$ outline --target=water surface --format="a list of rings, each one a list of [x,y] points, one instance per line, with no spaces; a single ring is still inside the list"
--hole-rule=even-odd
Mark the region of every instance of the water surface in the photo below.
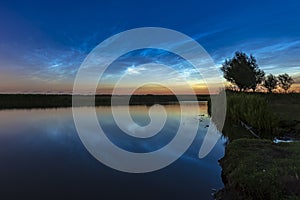
[[[0,199],[15,198],[23,199],[31,198],[86,199],[84,198],[101,199],[212,199],[211,195],[212,188],[218,189],[223,187],[221,176],[221,170],[217,160],[223,157],[225,139],[220,139],[209,155],[202,159],[198,159],[198,153],[207,130],[206,126],[209,122],[206,103],[196,104],[191,102],[190,109],[195,109],[195,106],[200,106],[200,114],[204,117],[193,116],[193,120],[204,119],[200,123],[197,135],[193,143],[184,155],[171,165],[158,171],[142,174],[133,174],[116,171],[102,164],[87,151],[80,140],[74,125],[71,108],[19,110],[0,110]],[[176,132],[180,119],[180,112],[179,105],[165,105],[168,115],[167,123],[160,133],[148,139],[134,138],[125,134],[116,126],[111,115],[110,107],[97,107],[98,118],[103,129],[108,132],[107,136],[118,146],[131,152],[149,152],[161,148],[171,140]],[[146,125],[149,121],[148,111],[149,107],[145,106],[131,106],[130,111],[134,121],[141,125]],[[84,116],[87,108],[79,108]],[[121,115],[123,108],[119,105],[118,111]]]

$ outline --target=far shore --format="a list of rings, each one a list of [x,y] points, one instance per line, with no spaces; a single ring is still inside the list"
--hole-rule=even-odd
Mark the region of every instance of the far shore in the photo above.
[[[0,109],[19,109],[42,108],[57,108],[64,107],[81,106],[85,106],[89,103],[86,102],[91,99],[92,95],[76,95],[77,99],[79,99],[79,103],[72,105],[72,94],[0,94]],[[163,104],[174,103],[178,102],[177,97],[184,101],[189,101],[194,99],[192,95],[179,95],[176,97],[175,95],[134,95],[130,96],[124,95],[117,95],[116,98],[116,105],[123,105],[127,104],[126,99],[130,98],[129,105],[144,105]],[[95,95],[95,106],[111,106],[111,95]],[[210,101],[210,95],[197,95],[197,101]]]

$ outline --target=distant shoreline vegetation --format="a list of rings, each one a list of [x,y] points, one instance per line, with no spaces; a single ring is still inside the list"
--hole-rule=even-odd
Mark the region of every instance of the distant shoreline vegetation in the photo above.
[[[42,108],[51,108],[72,107],[72,94],[0,94],[0,109],[19,109]],[[175,95],[131,95],[130,98],[130,105],[143,105],[164,104],[175,103],[179,101]],[[95,95],[95,106],[111,106],[111,95]],[[124,101],[130,96],[124,95],[116,95],[117,102],[116,100],[117,105],[123,105],[128,104]],[[78,99],[82,100],[83,104],[74,105],[77,106],[85,106],[85,100],[89,99],[93,95],[77,95]],[[210,95],[197,95],[197,101],[210,101]],[[193,100],[192,95],[179,95],[180,99],[186,101]]]

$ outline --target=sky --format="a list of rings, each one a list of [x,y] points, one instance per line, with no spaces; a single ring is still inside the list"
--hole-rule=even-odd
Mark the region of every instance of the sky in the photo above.
[[[79,68],[86,57],[99,43],[116,34],[130,29],[144,27],[161,27],[179,31],[196,40],[211,56],[217,67],[221,66],[225,59],[231,58],[235,51],[242,51],[255,57],[260,68],[267,73],[277,74],[287,73],[292,76],[296,82],[291,90],[300,91],[300,0],[270,1],[257,0],[247,1],[235,1],[231,0],[221,1],[212,0],[178,1],[160,1],[156,0],[148,1],[118,1],[112,0],[88,1],[58,1],[54,0],[34,1],[28,1],[0,1],[0,93],[72,93],[74,79]],[[151,62],[169,65],[183,75],[198,93],[207,93],[204,80],[196,73],[194,68],[176,55],[171,53],[153,49],[143,49],[123,55],[110,66],[98,88],[98,93],[110,93],[116,81],[126,73],[132,76],[128,81],[122,85],[125,91],[136,84],[137,79],[147,82],[149,77],[170,82],[180,88],[180,82],[157,66],[139,67],[139,65]],[[166,93],[166,89],[154,84],[148,84],[139,93]],[[185,93],[184,87],[181,93]]]

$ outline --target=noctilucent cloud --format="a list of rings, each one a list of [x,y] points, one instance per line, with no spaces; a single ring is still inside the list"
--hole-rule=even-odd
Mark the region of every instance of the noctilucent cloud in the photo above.
[[[279,74],[287,73],[295,79],[294,90],[300,91],[300,0],[272,1],[235,1],[231,0],[223,1],[200,1],[167,1],[113,1],[60,1],[53,0],[37,1],[0,1],[0,93],[14,93],[18,92],[33,93],[37,92],[48,93],[68,93],[72,91],[73,81],[77,71],[85,57],[94,47],[107,38],[115,34],[129,29],[141,27],[162,27],[177,30],[197,40],[213,58],[216,65],[220,66],[225,59],[232,57],[235,51],[243,51],[248,54],[253,54],[258,61],[259,67],[267,73]],[[188,79],[198,93],[205,93],[206,89],[203,81],[195,75],[195,70],[183,62],[173,62],[179,59],[165,52],[147,49],[128,54],[143,60],[158,62],[162,61],[174,67]],[[104,78],[101,93],[106,93],[110,92],[114,82],[126,72],[136,76],[140,73],[156,75],[158,79],[170,79],[156,69],[152,74],[150,69],[136,68],[140,63],[126,55],[112,66]],[[140,93],[165,93],[164,89],[154,86],[146,89]],[[134,83],[128,83],[127,88]]]

